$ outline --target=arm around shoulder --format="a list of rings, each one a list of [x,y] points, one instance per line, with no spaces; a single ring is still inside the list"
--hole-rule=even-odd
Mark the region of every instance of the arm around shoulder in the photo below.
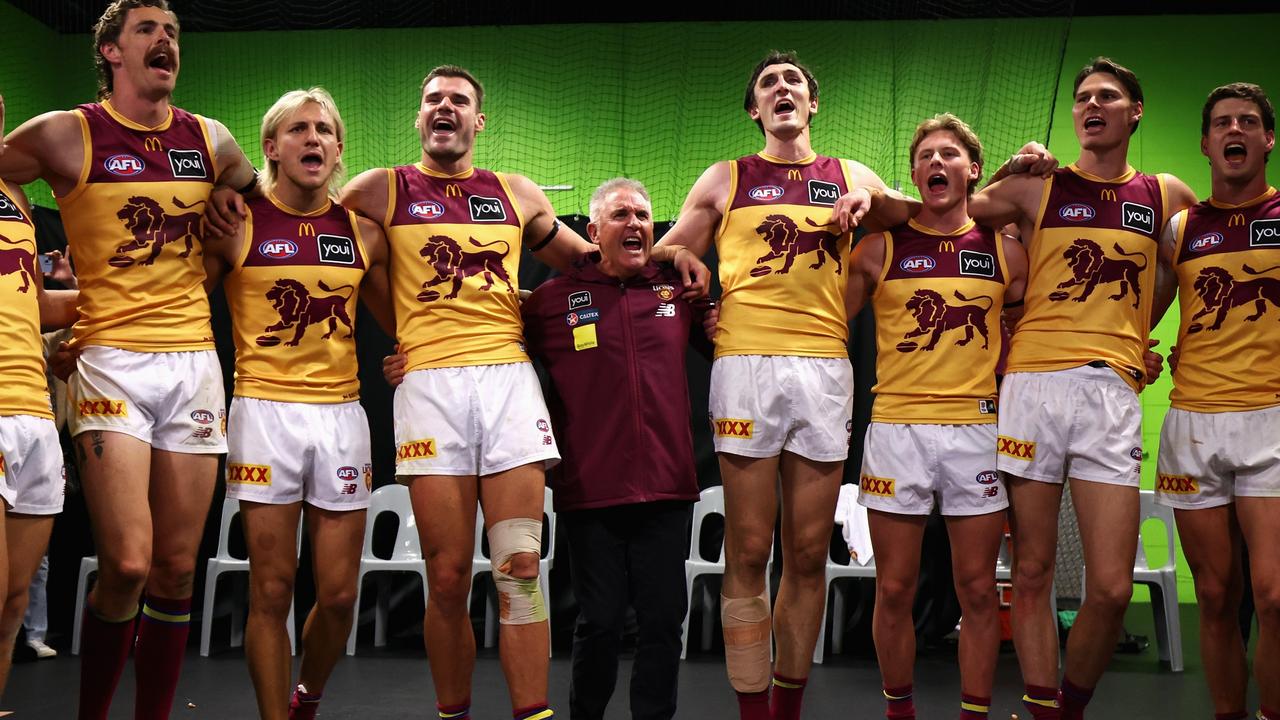
[[[675,244],[683,246],[699,257],[704,256],[711,247],[729,201],[729,189],[732,172],[730,168],[731,161],[724,161],[713,164],[705,170],[688,193],[673,227],[663,237],[660,244]]]
[[[384,332],[390,337],[395,338],[395,322],[389,275],[390,252],[388,242],[381,226],[368,218],[357,216],[356,222],[361,241],[370,264],[361,283],[359,297]]]

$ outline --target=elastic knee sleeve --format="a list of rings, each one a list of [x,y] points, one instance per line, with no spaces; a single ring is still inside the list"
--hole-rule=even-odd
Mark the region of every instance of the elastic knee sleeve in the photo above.
[[[728,598],[721,595],[721,612],[727,670],[730,684],[739,693],[759,693],[768,689],[771,675],[770,649],[771,631],[770,599],[766,590],[756,597],[746,598]]]
[[[511,558],[518,553],[530,553],[540,557],[542,524],[540,519],[516,518],[495,523],[487,532],[490,548],[494,580],[498,594],[500,623],[515,625],[536,623],[547,620],[547,612],[537,576],[528,579],[516,577],[510,574]]]

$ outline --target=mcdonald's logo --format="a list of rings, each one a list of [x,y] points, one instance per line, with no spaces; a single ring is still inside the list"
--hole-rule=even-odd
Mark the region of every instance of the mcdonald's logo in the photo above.
[[[1243,227],[1245,224],[1245,217],[1243,213],[1233,213],[1228,220],[1228,228],[1238,226]]]
[[[938,245],[938,252],[950,252],[955,253],[955,246],[953,241],[949,240],[941,240]]]
[[[793,168],[787,170],[787,176],[788,180],[795,181],[800,181],[802,178],[800,169]]]
[[[1103,200],[1108,200],[1114,202],[1117,200],[1117,195],[1115,189],[1103,188],[1100,193],[1100,198]]]
[[[446,191],[445,193],[446,197],[455,197],[462,198],[462,193],[460,188],[457,184],[451,183],[446,186]]]
[[[144,142],[144,146],[147,151],[154,152],[159,152],[163,151],[163,146],[161,140],[155,136],[148,136]]]
[[[298,228],[298,236],[301,237],[305,236],[312,237],[316,237],[316,232],[313,224],[309,222],[300,222]]]

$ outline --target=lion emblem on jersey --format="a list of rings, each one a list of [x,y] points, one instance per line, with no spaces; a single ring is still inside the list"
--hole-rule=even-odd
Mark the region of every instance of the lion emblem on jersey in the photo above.
[[[1238,280],[1222,267],[1204,267],[1193,283],[1193,288],[1205,306],[1192,317],[1187,333],[1219,329],[1232,308],[1254,305],[1254,312],[1244,319],[1251,322],[1259,320],[1267,311],[1268,302],[1280,309],[1280,279],[1268,277],[1246,280]],[[1251,275],[1262,275],[1277,270],[1280,266],[1258,271],[1245,264],[1242,269]],[[1207,328],[1195,320],[1216,312],[1214,320]]]
[[[505,284],[508,293],[514,294],[515,290],[510,277],[503,263],[510,250],[509,244],[501,239],[486,244],[469,237],[469,243],[478,248],[486,248],[501,244],[504,249],[500,252],[496,250],[464,251],[453,238],[443,235],[431,235],[420,251],[420,255],[427,260],[436,273],[436,277],[422,284],[422,290],[417,297],[423,303],[441,298],[439,291],[428,289],[440,284],[451,283],[451,290],[443,299],[456,299],[466,277],[480,275],[484,277],[485,283],[479,290],[488,291],[495,285],[495,276]]]
[[[965,337],[954,342],[956,346],[964,346],[974,339],[976,331],[983,339],[983,349],[988,349],[989,340],[986,316],[994,303],[991,297],[983,295],[966,297],[956,290],[953,295],[964,303],[973,303],[979,300],[987,300],[986,308],[977,304],[955,305],[948,304],[941,294],[932,289],[918,289],[906,303],[906,307],[918,326],[904,335],[904,341],[896,347],[901,352],[910,352],[918,349],[918,343],[911,339],[930,334],[929,342],[920,350],[932,352],[946,331],[964,329]]]
[[[1088,239],[1078,238],[1062,253],[1072,274],[1072,278],[1056,285],[1059,290],[1048,295],[1051,301],[1064,301],[1071,295],[1067,288],[1083,286],[1082,292],[1071,300],[1084,303],[1099,284],[1118,282],[1121,286],[1116,294],[1108,296],[1112,300],[1122,300],[1131,290],[1133,295],[1133,307],[1139,307],[1141,289],[1139,281],[1140,272],[1148,268],[1145,257],[1141,266],[1132,260],[1109,258],[1097,243]],[[1112,245],[1116,252],[1125,257],[1140,257],[1142,253],[1127,253],[1117,244]]]
[[[304,284],[294,279],[278,279],[273,286],[265,295],[281,318],[279,322],[264,329],[264,333],[275,333],[291,328],[295,331],[292,339],[286,342],[286,346],[297,346],[310,326],[328,324],[328,330],[321,339],[328,339],[337,329],[338,323],[345,324],[347,331],[343,338],[352,338],[354,329],[346,305],[355,291],[353,286],[347,284],[332,289],[321,280],[318,284],[321,290],[330,293],[338,293],[344,289],[350,290],[352,294],[313,295]],[[264,346],[271,346],[280,343],[278,336],[264,335],[257,338],[257,344]]]
[[[17,291],[24,293],[28,292],[31,288],[35,272],[35,254],[26,248],[30,246],[29,242],[11,240],[0,234],[0,241],[14,247],[0,247],[0,278],[17,272],[23,284]]]
[[[153,265],[167,243],[185,241],[185,248],[178,256],[185,259],[192,251],[194,242],[200,239],[203,213],[196,211],[171,215],[165,211],[155,199],[144,196],[131,196],[124,207],[117,211],[117,215],[135,239],[116,248],[116,255],[107,261],[114,267],[127,267],[135,263],[135,259],[125,253],[150,248],[150,254],[136,262],[140,265]],[[172,202],[178,208],[189,210],[203,204],[202,200],[187,206],[175,197]]]
[[[764,263],[780,258],[785,258],[783,265],[777,270],[777,274],[787,274],[798,257],[814,251],[817,255],[817,261],[808,267],[815,270],[823,266],[829,254],[835,265],[836,275],[841,274],[841,260],[838,248],[839,236],[826,231],[824,226],[806,218],[806,224],[819,230],[801,230],[790,217],[780,214],[770,214],[754,229],[770,247],[770,252],[758,258],[750,274],[757,277],[771,273],[773,269]]]

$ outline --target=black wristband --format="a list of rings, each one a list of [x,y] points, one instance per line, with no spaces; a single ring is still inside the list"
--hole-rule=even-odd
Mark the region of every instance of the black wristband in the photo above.
[[[1012,302],[1006,303],[1003,306],[1003,308],[1008,309],[1017,308],[1023,306],[1024,301],[1020,299],[1020,300]]]
[[[250,181],[246,183],[246,185],[236,191],[241,195],[245,195],[251,192],[256,188],[259,178],[258,173],[255,169],[253,176]]]
[[[558,219],[554,220],[550,230],[546,236],[539,242],[530,248],[530,252],[538,252],[549,244],[555,237],[560,229],[560,224]]]

